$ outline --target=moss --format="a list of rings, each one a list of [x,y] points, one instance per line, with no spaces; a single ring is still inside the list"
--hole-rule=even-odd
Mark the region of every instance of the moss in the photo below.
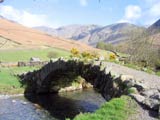
[[[133,87],[132,87],[128,89],[127,92],[128,94],[137,93],[137,89]]]
[[[157,74],[156,75],[160,76],[160,71],[155,73]]]

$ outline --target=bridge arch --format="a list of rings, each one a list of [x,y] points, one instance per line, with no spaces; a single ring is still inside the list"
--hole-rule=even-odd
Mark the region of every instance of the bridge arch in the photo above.
[[[51,89],[51,84],[57,79],[55,79],[57,75],[61,76],[61,74],[69,72],[73,72],[74,74],[78,76],[79,75],[83,78],[88,82],[92,84],[94,89],[101,93],[104,98],[109,100],[110,99],[113,97],[118,97],[123,94],[124,94],[124,89],[125,89],[120,79],[118,78],[114,78],[110,73],[106,72],[106,69],[108,68],[102,69],[101,68],[101,64],[99,63],[96,65],[92,63],[85,63],[80,61],[72,60],[62,60],[60,59],[56,61],[51,61],[46,65],[44,66],[39,70],[27,73],[27,74],[21,76],[21,80],[22,84],[26,86],[25,94],[26,93],[31,93],[40,94],[53,92],[49,89]]]

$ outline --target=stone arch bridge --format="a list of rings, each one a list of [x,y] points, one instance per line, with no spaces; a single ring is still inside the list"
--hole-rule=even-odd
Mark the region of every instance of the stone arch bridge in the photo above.
[[[47,94],[52,92],[51,89],[53,86],[52,82],[57,80],[55,76],[59,75],[61,78],[61,74],[67,72],[74,72],[77,76],[79,75],[85,79],[88,82],[92,84],[94,89],[95,89],[100,93],[101,93],[103,97],[107,100],[109,100],[114,97],[118,97],[124,94],[129,94],[128,92],[131,88],[134,93],[129,95],[131,96],[137,101],[142,104],[145,105],[150,108],[155,110],[159,110],[160,104],[160,92],[158,88],[154,89],[146,88],[142,83],[138,82],[132,77],[128,75],[124,75],[116,76],[111,74],[109,68],[107,67],[103,67],[103,63],[102,65],[101,62],[87,63],[82,62],[78,60],[62,60],[60,59],[55,61],[51,61],[40,69],[32,72],[28,72],[27,74],[20,75],[21,80],[20,82],[26,87],[25,91],[26,95],[27,93],[31,93],[40,94],[47,93]]]
[[[39,70],[27,73],[20,76],[21,78],[21,83],[26,86],[25,94],[26,93],[33,93],[40,94],[54,92],[52,91],[51,90],[51,84],[55,79],[53,78],[59,74],[64,73],[70,71],[70,72],[74,72],[77,76],[79,75],[83,78],[89,83],[93,85],[93,88],[97,90],[102,94],[104,98],[109,99],[113,97],[117,97],[125,93],[125,87],[120,79],[121,78],[116,78],[110,74],[110,72],[103,68],[103,70],[100,62],[97,62],[97,64],[89,63],[87,64],[83,62],[71,60],[70,61],[60,60],[60,59],[56,61],[51,61],[46,65],[44,66]]]

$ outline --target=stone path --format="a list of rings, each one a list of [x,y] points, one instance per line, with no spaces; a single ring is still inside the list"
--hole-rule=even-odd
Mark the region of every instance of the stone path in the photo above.
[[[112,73],[115,74],[119,75],[121,74],[126,75],[130,75],[134,77],[137,81],[140,81],[144,83],[147,87],[147,88],[152,89],[159,89],[160,91],[160,77],[155,75],[152,75],[142,71],[140,71],[130,68],[120,65],[114,63],[106,62],[103,64],[108,68],[109,68]]]
[[[159,102],[158,104],[160,105],[160,77],[158,76],[146,73],[147,72],[140,71],[130,68],[116,64],[114,63],[106,62],[102,64],[105,65],[107,67],[108,71],[111,71],[111,74],[119,76],[120,75],[128,75],[133,76],[134,79],[139,82],[143,84],[146,88],[143,93],[139,95],[140,97],[135,98],[138,102],[140,101],[141,103],[142,99],[147,99],[143,101],[147,102],[144,104],[149,104],[147,105],[151,106],[156,103],[157,105],[157,99],[158,101]],[[149,109],[143,106],[143,107],[137,103],[137,114],[129,118],[131,119],[128,120],[158,120],[158,113],[155,111],[151,109]],[[160,111],[159,109],[159,113],[160,115]],[[160,116],[159,114],[159,118],[160,120]],[[156,99],[154,99],[155,97]]]

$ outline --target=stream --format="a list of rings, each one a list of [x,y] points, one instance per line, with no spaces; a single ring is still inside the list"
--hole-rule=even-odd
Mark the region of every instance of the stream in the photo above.
[[[99,108],[105,101],[101,95],[92,89],[85,89],[87,90],[82,90],[78,91],[70,92],[55,94],[44,95],[36,96],[35,95],[31,96],[27,96],[23,97],[24,96],[18,97],[14,97],[6,99],[0,99],[0,120],[65,120],[65,118],[69,118],[73,119],[77,114],[87,112],[93,112]]]

